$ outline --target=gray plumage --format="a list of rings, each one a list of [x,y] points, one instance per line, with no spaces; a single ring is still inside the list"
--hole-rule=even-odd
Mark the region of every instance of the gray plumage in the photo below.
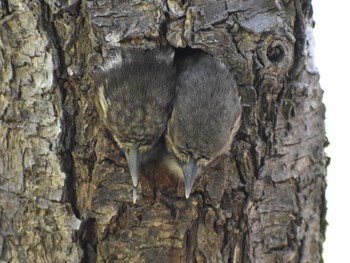
[[[172,49],[169,48],[165,49],[159,49],[147,50],[135,49],[124,52],[113,59],[105,63],[102,68],[95,76],[95,81],[97,89],[95,98],[95,102],[99,115],[110,132],[121,148],[124,149],[133,181],[134,191],[133,200],[136,201],[136,189],[140,171],[141,157],[142,153],[148,151],[154,146],[165,131],[168,120],[170,116],[175,90],[175,77],[176,72],[173,62],[174,53]]]
[[[177,78],[176,91],[176,97],[174,103],[172,115],[168,123],[166,140],[168,149],[176,155],[182,165],[185,178],[185,191],[187,199],[189,195],[196,177],[199,172],[199,168],[208,164],[217,157],[230,149],[233,138],[240,126],[242,110],[236,84],[232,75],[226,67],[220,62],[209,55],[202,54],[197,57],[189,65],[188,61],[184,63],[184,67]]]

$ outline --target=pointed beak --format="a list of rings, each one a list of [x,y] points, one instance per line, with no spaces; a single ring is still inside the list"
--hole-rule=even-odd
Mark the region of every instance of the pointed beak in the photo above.
[[[187,199],[189,198],[193,185],[197,176],[198,167],[195,161],[196,160],[190,159],[190,162],[184,165],[183,164],[183,169],[185,185],[185,195]]]
[[[136,187],[133,187],[133,194],[132,192],[133,200],[133,204],[136,204],[136,201],[138,197],[138,192]]]
[[[128,152],[127,150],[126,153],[125,153],[129,168],[130,173],[132,178],[133,185],[136,189],[138,182],[138,180],[140,172],[141,161],[140,154],[136,148],[130,148]]]

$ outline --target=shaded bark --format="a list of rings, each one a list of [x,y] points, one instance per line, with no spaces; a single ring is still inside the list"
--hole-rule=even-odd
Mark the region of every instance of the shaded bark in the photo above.
[[[326,170],[324,116],[325,110],[312,52],[312,9],[309,1],[230,1],[159,1],[52,1],[36,0],[28,2],[0,0],[0,260],[11,262],[264,262],[322,262],[321,255],[325,224],[325,178]],[[197,181],[189,199],[184,198],[183,182],[175,177],[159,164],[144,168],[139,187],[140,198],[136,205],[132,204],[132,186],[125,157],[100,124],[93,103],[93,87],[90,77],[96,64],[100,63],[115,50],[132,46],[152,47],[171,44],[179,55],[181,48],[200,49],[222,59],[236,77],[244,109],[243,122],[230,153],[215,160]]]

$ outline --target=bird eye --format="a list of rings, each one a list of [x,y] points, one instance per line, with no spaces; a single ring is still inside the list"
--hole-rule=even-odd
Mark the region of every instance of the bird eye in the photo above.
[[[189,162],[189,153],[184,149],[180,148],[179,150],[178,148],[176,152],[174,152],[177,157],[178,158],[180,162],[184,164]]]
[[[178,151],[180,152],[178,153],[184,154],[182,155],[187,155],[188,153],[188,152],[182,149]]]

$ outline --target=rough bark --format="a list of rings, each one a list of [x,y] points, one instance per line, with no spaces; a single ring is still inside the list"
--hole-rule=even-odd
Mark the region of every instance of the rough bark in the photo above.
[[[326,170],[324,116],[324,107],[312,53],[312,9],[309,1],[235,0],[217,1],[205,0],[183,1],[174,0],[124,1],[97,0],[89,1],[0,0],[0,261],[12,262],[256,262],[322,262],[321,255],[325,224],[325,178]],[[131,46],[153,47],[167,43],[176,48],[193,48],[200,49],[222,59],[236,76],[244,110],[242,126],[232,147],[232,153],[215,160],[197,181],[189,199],[184,198],[183,182],[158,165],[144,169],[139,186],[140,198],[136,205],[132,205],[132,185],[126,162],[120,150],[100,125],[92,100],[93,88],[90,78],[94,65],[99,63],[114,50]]]

